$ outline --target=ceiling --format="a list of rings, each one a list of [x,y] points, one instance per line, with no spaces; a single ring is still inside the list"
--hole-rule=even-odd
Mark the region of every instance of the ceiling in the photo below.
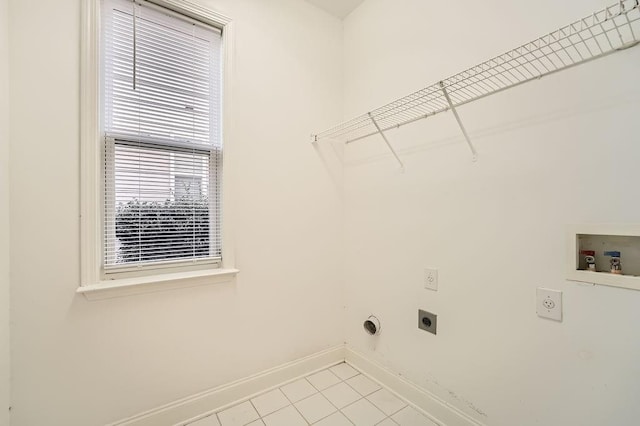
[[[345,17],[361,4],[365,0],[306,0],[329,13],[341,19],[345,18]]]

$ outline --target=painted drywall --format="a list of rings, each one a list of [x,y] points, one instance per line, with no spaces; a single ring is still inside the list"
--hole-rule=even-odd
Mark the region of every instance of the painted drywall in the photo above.
[[[634,425],[640,416],[637,398],[640,393],[640,341],[636,325],[640,322],[640,291],[579,284],[565,280],[565,226],[572,223],[637,222],[640,203],[635,187],[639,180],[640,82],[637,77],[640,61],[639,46],[462,107],[459,112],[481,156],[475,164],[452,115],[445,114],[387,133],[407,167],[403,174],[379,137],[349,145],[345,152],[346,336],[349,345],[490,426]],[[368,0],[345,20],[345,117],[352,117],[453,74],[608,5],[607,1],[590,0],[519,2],[506,0],[474,1]],[[564,291],[564,320],[560,323],[535,316],[535,290],[539,285]],[[420,307],[438,314],[438,336],[417,330],[417,312]],[[377,339],[365,336],[362,321],[372,312],[380,318],[382,333]],[[422,289],[424,267],[439,268],[439,290],[434,292]]]
[[[306,0],[329,13],[341,19],[345,18],[345,17],[361,4],[365,0]]]
[[[338,297],[342,279],[340,193],[308,139],[312,128],[330,125],[341,117],[341,22],[303,1],[212,0],[199,2],[233,18],[235,27],[234,80],[231,134],[227,161],[234,177],[232,191],[237,269],[241,269],[235,283],[90,302],[75,293],[79,283],[79,49],[80,1],[14,1],[10,1],[11,141],[11,215],[13,426],[53,425],[98,426],[342,343],[342,304]]]
[[[9,270],[9,236],[10,232],[9,217],[9,102],[8,94],[9,84],[8,45],[9,36],[8,27],[8,0],[0,0],[0,426],[8,426],[9,420],[10,395],[9,388],[10,383],[9,316],[10,275]]]

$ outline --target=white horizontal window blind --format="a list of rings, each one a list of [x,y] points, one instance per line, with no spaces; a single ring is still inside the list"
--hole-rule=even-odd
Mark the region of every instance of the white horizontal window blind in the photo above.
[[[221,258],[221,182],[222,160],[221,121],[221,32],[217,29],[175,14],[148,3],[123,0],[104,0],[102,10],[103,38],[102,42],[104,158],[104,268],[106,273],[120,272],[148,266],[152,268],[197,263],[219,262]]]

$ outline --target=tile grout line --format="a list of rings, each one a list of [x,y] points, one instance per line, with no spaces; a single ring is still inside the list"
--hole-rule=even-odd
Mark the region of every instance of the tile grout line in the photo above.
[[[248,401],[251,405],[255,411],[258,415],[258,420],[259,418],[262,422],[262,418],[259,411],[258,411],[256,407],[253,403],[252,399],[249,399]],[[253,419],[255,420],[250,421],[243,426],[245,426],[250,424],[251,423],[256,421],[257,419]],[[224,426],[223,424],[222,426]],[[264,421],[263,422],[264,424]]]
[[[351,406],[364,399],[365,399],[384,414],[386,417],[375,425],[379,424],[389,418],[390,419],[390,416],[388,416],[378,407],[373,403],[367,399],[367,396],[379,391],[382,387],[366,395],[363,395],[350,385],[347,381],[348,380],[362,373],[362,372],[350,365],[348,365],[345,360],[344,364],[349,366],[355,370],[357,374],[347,378],[343,379],[336,374],[332,372],[337,377],[340,379],[340,382],[327,388],[328,389],[341,383],[343,383],[348,387],[353,390],[356,394],[360,396],[358,399],[352,402],[341,408],[339,408],[334,404],[325,396],[325,397],[351,424],[356,425],[348,416],[343,410],[346,408]],[[321,393],[323,391],[318,391]]]
[[[347,415],[347,414],[342,411],[342,410],[351,406],[362,400],[365,400],[371,404],[377,409],[385,415],[385,419],[384,417],[380,422],[376,423],[376,425],[384,421],[388,418],[391,417],[386,415],[386,413],[381,410],[378,406],[374,404],[370,401],[364,396],[362,396],[359,399],[349,404],[339,411],[343,413],[343,415],[349,419],[351,421]]]
[[[312,373],[306,376],[302,376],[299,380],[303,380],[311,386],[316,392],[299,400],[294,403],[281,388],[287,385],[293,383],[297,380],[288,381],[279,386],[275,386],[263,392],[255,394],[252,398],[248,398],[244,401],[249,403],[259,417],[243,425],[246,426],[258,420],[259,420],[266,426],[265,418],[293,406],[294,410],[299,414],[307,425],[315,425],[325,419],[339,412],[350,424],[354,425],[354,423],[343,410],[363,400],[365,400],[382,413],[385,417],[375,424],[377,425],[388,420],[394,424],[398,423],[391,417],[407,407],[414,407],[411,403],[396,393],[354,366],[345,361],[343,362]],[[320,418],[312,423],[305,417],[295,404],[318,395],[318,394],[328,402],[336,410],[327,415]],[[262,416],[253,402],[253,399],[277,390],[282,394],[289,404],[269,414]],[[340,409],[323,392],[340,384],[344,384],[360,397]],[[392,395],[402,402],[404,406],[393,412],[389,415],[367,397],[383,390],[387,390]],[[377,385],[379,388],[364,395],[346,381],[352,379],[360,375]],[[331,385],[321,390],[307,378],[326,371],[337,378],[338,382]],[[358,373],[343,379],[330,369],[344,363]],[[222,426],[223,426],[219,416],[220,411],[211,413]],[[231,408],[243,404],[241,403],[228,407]]]
[[[354,404],[362,399],[365,399],[379,410],[385,415],[385,418],[375,424],[377,425],[383,422],[388,419],[394,423],[398,424],[391,416],[395,415],[406,407],[409,406],[409,402],[407,401],[399,395],[395,394],[391,389],[388,389],[383,385],[367,375],[357,368],[353,366],[345,361],[344,363],[359,373],[342,381],[351,388],[357,393],[362,396],[361,398],[348,405],[342,408],[346,408]],[[368,398],[370,396],[382,390],[385,389],[391,393],[406,405],[389,415],[385,412]],[[380,388],[371,392],[366,395],[363,395],[359,392],[352,386],[346,381],[356,376],[361,375],[366,378],[377,384]],[[343,414],[348,418],[344,412]]]
[[[324,398],[336,409],[336,412],[341,412],[342,411],[326,397],[322,392],[322,390],[319,390],[314,384],[309,381],[310,383],[318,392]],[[339,382],[326,388],[325,389],[325,390],[342,382],[343,382],[341,378],[336,375],[329,369],[333,367],[330,367],[322,371],[327,371],[332,374],[341,381],[339,381]],[[319,419],[315,422],[313,423],[315,424],[334,414],[335,412],[332,412],[332,413]],[[348,421],[353,424],[349,418],[347,418]],[[336,364],[339,365],[341,364]]]
[[[308,425],[310,425],[309,421],[308,421],[300,411],[282,389],[279,387],[278,389],[284,396],[290,404],[294,408],[307,424]],[[313,387],[313,386],[308,380],[307,381],[305,376],[301,379],[304,380],[308,383]]]
[[[314,369],[311,371],[287,380],[279,384],[271,386],[267,388],[243,397],[235,401],[209,411],[208,412],[212,414],[220,413],[250,400],[271,391],[309,376],[328,369],[342,363],[346,363],[344,359],[342,361],[334,362],[333,361],[319,368]],[[208,416],[203,413],[203,417],[198,418],[198,420]],[[180,426],[189,426],[187,423]]]
[[[317,388],[311,381],[307,380],[311,385],[313,387],[317,390],[317,393],[320,393],[334,408],[346,418],[349,423],[354,424],[348,416],[339,408],[328,399],[322,392],[322,391]],[[348,387],[348,384],[338,376],[329,369],[334,367],[333,366],[321,371],[328,371],[335,376],[340,380],[339,382],[324,389],[326,390],[341,383],[345,383]],[[314,424],[316,424],[334,414],[336,412],[333,412],[328,415],[317,420]],[[340,365],[339,363],[335,365]],[[357,391],[356,393],[360,394]]]
[[[409,406],[409,403],[389,389],[382,387],[379,389],[369,394],[368,396],[370,396],[374,394],[383,390],[385,390],[395,397],[404,404],[402,407],[394,411],[390,414],[387,415],[389,418],[403,410],[405,407]],[[377,407],[377,405],[367,397],[366,398],[367,400]],[[378,408],[382,411],[382,410],[379,406]],[[386,415],[386,411],[385,414]]]
[[[427,415],[425,416],[426,412],[419,407],[415,404],[402,396],[373,377],[363,371],[354,365],[345,360],[345,363],[353,368],[357,371],[362,375],[375,383],[383,389],[387,389],[389,391],[407,404],[404,408],[409,407],[415,410],[437,425],[438,426],[446,426]],[[392,415],[394,415],[402,411],[402,409],[397,412]],[[390,419],[396,423],[394,419],[389,416]],[[370,393],[370,395],[378,391],[378,390]]]
[[[334,404],[325,396],[325,397],[329,402],[331,404],[337,409],[337,412],[340,412],[351,424],[355,425],[355,423],[343,412],[341,408],[339,408]],[[334,373],[330,372],[340,379],[340,382],[337,384],[341,383],[345,383],[348,386],[350,387],[346,381],[342,379]],[[358,395],[362,395],[361,394],[354,389],[354,390]],[[362,397],[357,400],[352,403],[352,404],[356,402],[362,399]],[[345,360],[344,364],[347,365]],[[348,404],[347,406],[352,405]],[[346,406],[345,407],[342,408],[346,408]]]
[[[395,423],[396,423],[392,418],[383,411],[377,405],[370,401],[367,397],[383,389],[383,386],[365,395],[363,395],[350,385],[347,381],[348,380],[359,375],[363,375],[363,377],[368,378],[368,376],[364,374],[359,370],[344,362],[345,365],[348,365],[358,373],[348,378],[343,379],[336,374],[330,371],[331,367],[321,371],[328,371],[336,376],[341,381],[324,389],[325,391],[330,388],[336,386],[342,382],[360,396],[358,399],[341,408],[339,408],[334,404],[324,395],[323,390],[319,389],[308,380],[307,381],[332,405],[336,408],[337,412],[341,413],[353,426],[353,422],[343,410],[348,407],[364,399],[365,399],[386,416],[379,422],[375,424],[379,424],[388,419]],[[336,412],[330,414],[319,419],[313,423],[314,425],[323,420],[329,417]],[[405,405],[391,415],[395,414],[407,406],[406,402],[402,399],[401,400]]]

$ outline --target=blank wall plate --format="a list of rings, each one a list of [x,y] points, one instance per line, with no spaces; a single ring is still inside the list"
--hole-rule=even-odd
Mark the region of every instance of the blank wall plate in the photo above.
[[[544,288],[537,288],[536,296],[536,312],[538,316],[555,320],[562,321],[562,291]]]
[[[431,268],[424,268],[424,288],[429,290],[438,291],[438,270]]]

